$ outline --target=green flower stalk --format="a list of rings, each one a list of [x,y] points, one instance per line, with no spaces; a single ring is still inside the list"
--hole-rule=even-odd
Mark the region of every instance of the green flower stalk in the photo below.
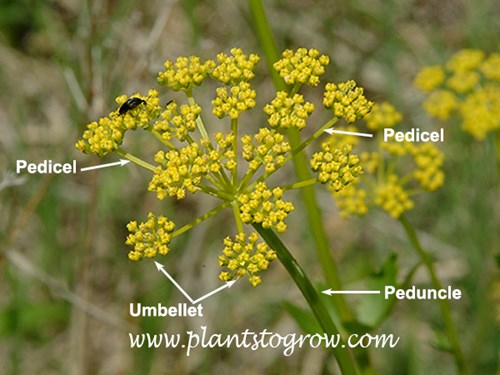
[[[350,144],[336,149],[328,143],[321,145],[322,151],[313,154],[309,165],[316,176],[284,186],[269,186],[267,179],[290,162],[296,153],[308,147],[341,117],[354,121],[368,113],[372,105],[352,81],[338,84],[328,83],[325,94],[325,107],[333,110],[333,119],[315,129],[312,136],[294,149],[285,136],[286,129],[304,129],[316,107],[297,92],[302,84],[317,85],[330,59],[313,49],[287,50],[275,65],[276,71],[295,87],[292,94],[280,90],[262,109],[267,115],[269,120],[253,134],[240,130],[239,120],[256,106],[256,92],[249,83],[254,76],[253,70],[260,59],[256,54],[245,55],[241,49],[233,48],[230,55],[220,52],[215,60],[202,61],[199,57],[180,57],[175,61],[164,62],[165,70],[158,74],[158,82],[169,89],[185,93],[185,103],[171,101],[161,106],[157,90],[150,90],[147,97],[136,93],[129,98],[120,95],[115,101],[121,106],[132,98],[135,105],[125,110],[121,107],[98,121],[90,123],[76,146],[82,152],[104,156],[112,152],[116,152],[152,172],[148,188],[161,200],[168,198],[183,199],[189,194],[204,193],[221,200],[218,207],[176,231],[174,222],[169,218],[151,213],[145,223],[130,222],[127,227],[130,233],[125,244],[134,247],[129,253],[129,259],[134,261],[168,254],[170,240],[226,208],[231,208],[235,221],[235,232],[227,236],[218,262],[223,269],[219,276],[224,282],[246,276],[254,287],[262,282],[259,273],[267,269],[276,256],[275,249],[259,239],[258,234],[252,230],[252,225],[260,225],[263,229],[286,232],[286,219],[294,210],[293,204],[285,199],[288,190],[321,183],[339,192],[356,181],[363,171],[359,157],[353,154]],[[124,150],[121,145],[127,132],[137,130],[148,132],[158,141],[158,149],[151,164]],[[194,97],[206,79],[218,81],[210,112],[223,123],[213,135],[207,130],[202,108]]]

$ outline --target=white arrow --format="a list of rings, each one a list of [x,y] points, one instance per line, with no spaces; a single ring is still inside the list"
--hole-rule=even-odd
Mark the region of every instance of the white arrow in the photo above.
[[[194,301],[193,304],[196,304],[209,297],[223,290],[224,289],[229,288],[238,280],[233,280],[225,283],[225,285],[223,285],[220,287],[208,293]]]
[[[227,288],[230,288],[238,280],[233,280],[226,283],[220,287],[208,293],[194,301],[191,296],[183,289],[165,269],[163,265],[155,261],[154,261],[158,270],[162,272],[174,285],[192,304],[196,304],[209,297]]]
[[[165,270],[163,265],[155,261],[154,261],[158,270],[162,272],[179,290],[191,303],[195,302],[193,300],[185,290],[175,281],[173,277],[172,278],[166,270]]]
[[[321,293],[331,296],[335,294],[378,294],[382,293],[378,290],[338,290],[326,289],[328,290],[323,290]]]
[[[120,160],[120,161],[94,166],[82,168],[80,168],[81,173],[82,172],[97,169],[103,168],[120,165],[121,166],[122,166],[129,163],[130,161],[131,160],[121,159]]]
[[[373,138],[373,134],[367,133],[353,132],[349,131],[335,130],[331,128],[327,129],[324,130],[324,131],[330,134],[334,134],[335,133],[340,134],[351,135],[356,136]]]

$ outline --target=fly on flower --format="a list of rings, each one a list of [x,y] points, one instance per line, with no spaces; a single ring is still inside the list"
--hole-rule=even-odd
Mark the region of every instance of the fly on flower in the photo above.
[[[131,110],[135,108],[141,104],[146,104],[146,101],[142,99],[137,97],[132,97],[134,98],[130,98],[124,103],[123,103],[119,109],[119,115],[122,115]]]

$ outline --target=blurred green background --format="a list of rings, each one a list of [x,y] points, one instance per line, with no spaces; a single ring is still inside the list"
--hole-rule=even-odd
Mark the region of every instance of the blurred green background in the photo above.
[[[261,54],[246,1],[159,1],[1,0],[0,11],[0,374],[232,374],[337,374],[333,355],[320,349],[303,349],[286,358],[277,350],[198,350],[188,358],[182,350],[130,350],[128,332],[185,332],[206,324],[212,332],[229,333],[266,329],[285,333],[301,331],[287,305],[305,306],[304,300],[278,261],[263,276],[263,284],[255,289],[245,282],[204,302],[203,319],[159,318],[131,318],[128,313],[129,302],[175,304],[185,300],[148,260],[134,265],[126,258],[126,223],[131,219],[144,220],[148,211],[163,212],[185,222],[206,211],[210,204],[196,195],[179,202],[158,201],[147,189],[148,173],[134,166],[63,176],[41,175],[20,176],[13,174],[18,158],[34,162],[77,160],[82,167],[117,160],[116,156],[102,160],[78,153],[73,146],[87,123],[115,109],[114,97],[158,88],[155,77],[165,60],[194,54],[206,59],[234,47]],[[412,125],[428,129],[436,126],[418,106],[423,96],[410,84],[421,66],[443,62],[460,48],[479,48],[489,53],[499,49],[500,2],[492,0],[375,0],[369,1],[271,0],[264,3],[279,49],[303,47],[318,49],[333,60],[325,76],[332,81],[355,79],[373,101],[391,101]],[[442,282],[462,289],[465,298],[453,304],[454,316],[472,374],[500,374],[499,291],[499,269],[494,260],[500,254],[499,217],[499,187],[493,138],[480,142],[452,127],[444,145],[446,184],[439,191],[420,195],[408,218],[417,227],[424,245],[434,253]],[[393,252],[404,275],[416,259],[399,224],[377,211],[366,217],[342,220],[327,190],[318,189],[326,226],[343,282],[347,288],[376,273]],[[401,301],[380,331],[399,334],[402,340],[396,350],[371,349],[376,374],[455,374],[452,358],[438,349],[441,318],[436,303]],[[223,214],[176,239],[169,257],[158,259],[185,289],[197,297],[219,286],[217,258],[230,217]],[[283,238],[316,283],[322,283],[320,268],[300,208],[286,219],[291,229]],[[273,87],[261,62],[254,84],[263,105]],[[130,150],[147,158],[151,156],[150,138],[136,136]],[[418,285],[429,286],[425,271],[414,276]],[[164,100],[177,95],[161,91]]]

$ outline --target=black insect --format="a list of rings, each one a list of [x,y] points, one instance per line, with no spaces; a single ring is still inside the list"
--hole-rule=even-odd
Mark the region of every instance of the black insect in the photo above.
[[[119,115],[122,115],[126,113],[126,112],[135,108],[139,105],[142,104],[146,104],[146,101],[137,97],[132,97],[134,98],[130,98],[124,103],[123,103],[119,109]]]

